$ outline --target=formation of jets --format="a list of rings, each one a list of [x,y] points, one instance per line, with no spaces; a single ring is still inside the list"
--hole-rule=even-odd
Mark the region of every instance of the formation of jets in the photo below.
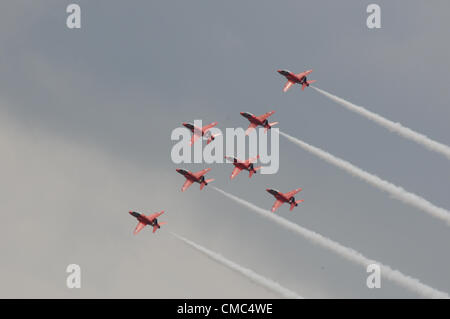
[[[211,182],[215,179],[206,179],[205,175],[212,169],[210,167],[197,172],[192,172],[179,168],[175,170],[186,178],[181,190],[182,192],[186,191],[193,183],[200,183],[200,191]],[[303,189],[299,188],[286,193],[282,193],[274,189],[266,189],[267,192],[274,196],[276,200],[271,209],[273,213],[281,206],[285,203],[290,205],[289,211],[291,211],[305,200],[296,200],[294,196]],[[216,126],[219,122],[213,122],[202,127],[198,127],[191,123],[182,122],[182,125],[191,131],[192,135],[190,143],[191,147],[198,139],[206,139],[208,144],[213,141],[219,134],[212,134],[210,129]],[[294,84],[299,84],[303,90],[316,80],[307,80],[307,76],[313,71],[309,70],[296,74],[286,70],[278,70],[278,72],[285,77],[287,81],[283,88],[283,92],[287,92]],[[245,133],[247,135],[258,126],[264,127],[264,132],[266,132],[279,122],[273,122],[269,123],[268,118],[276,112],[274,110],[258,116],[256,116],[248,112],[240,112],[243,117],[247,118],[250,123]],[[128,213],[138,220],[138,224],[133,233],[137,234],[147,225],[153,227],[153,234],[166,222],[158,222],[158,217],[164,213],[163,211],[146,216],[133,210]],[[261,167],[255,167],[254,165],[260,155],[242,161],[236,158],[225,156],[235,166],[229,179],[233,179],[243,170],[248,170],[250,179]]]

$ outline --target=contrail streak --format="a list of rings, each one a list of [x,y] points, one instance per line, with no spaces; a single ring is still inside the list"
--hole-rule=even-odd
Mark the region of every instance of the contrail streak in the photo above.
[[[419,209],[435,217],[447,222],[447,226],[450,226],[450,212],[443,208],[437,206],[417,195],[409,192],[400,187],[393,184],[361,169],[352,164],[318,148],[304,142],[283,132],[279,131],[280,134],[307,151],[340,168],[370,184],[392,195],[392,197],[397,199],[409,205]]]
[[[243,275],[252,281],[256,283],[285,298],[298,299],[304,299],[294,292],[287,289],[282,286],[276,282],[262,276],[247,268],[241,266],[227,259],[221,255],[205,248],[181,236],[171,232],[171,234],[188,245],[197,250],[201,252],[211,259],[239,273]]]
[[[392,268],[377,261],[366,258],[365,256],[355,250],[344,246],[334,241],[315,232],[302,227],[299,225],[244,200],[228,193],[216,187],[212,186],[212,188],[225,196],[242,205],[270,220],[302,236],[308,240],[333,252],[350,261],[363,266],[366,267],[371,264],[376,264],[380,266],[382,276],[424,297],[431,298],[449,298],[448,294],[435,289],[422,283],[417,279],[405,275],[397,270],[393,270]]]
[[[351,111],[357,113],[397,134],[413,141],[431,150],[442,154],[448,158],[446,159],[450,159],[450,147],[446,145],[433,140],[424,135],[414,131],[408,128],[401,125],[400,123],[389,120],[360,106],[358,106],[332,94],[313,86],[310,86],[314,89],[320,93]]]

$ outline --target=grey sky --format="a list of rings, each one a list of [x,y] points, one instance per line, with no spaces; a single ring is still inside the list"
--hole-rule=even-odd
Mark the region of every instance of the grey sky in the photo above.
[[[184,193],[179,192],[183,181],[170,159],[170,132],[186,120],[219,121],[219,128],[247,126],[239,111],[261,114],[273,109],[280,129],[427,199],[440,207],[450,208],[450,163],[442,156],[391,133],[346,110],[312,90],[291,89],[286,95],[281,92],[284,81],[276,70],[283,67],[298,72],[312,67],[317,86],[446,144],[450,145],[450,99],[448,87],[450,46],[447,40],[450,23],[447,18],[450,5],[447,1],[314,1],[229,1],[221,3],[202,1],[74,1],[82,7],[82,30],[68,30],[65,25],[67,1],[16,1],[1,2],[0,37],[0,146],[2,150],[0,208],[3,220],[0,226],[0,297],[277,297],[190,249],[161,230],[155,235],[145,230],[133,237],[135,222],[126,212],[130,209],[147,212],[165,210],[166,227],[307,297],[418,297],[384,279],[381,290],[366,289],[366,271],[251,213],[208,188],[200,192],[197,184]],[[280,169],[277,175],[257,175],[250,180],[243,174],[230,182],[231,164],[211,165],[215,185],[262,207],[270,208],[274,199],[263,190],[269,186],[285,192],[301,186],[304,203],[292,212],[283,206],[277,213],[437,288],[450,293],[449,229],[445,224],[395,200],[280,138]],[[370,30],[365,26],[367,4],[377,2],[382,9],[382,30]],[[72,262],[82,266],[82,289],[67,290],[65,267]],[[180,165],[197,171],[206,165]]]

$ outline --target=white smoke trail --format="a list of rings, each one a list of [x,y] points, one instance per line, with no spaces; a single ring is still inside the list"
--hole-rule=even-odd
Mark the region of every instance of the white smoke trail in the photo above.
[[[421,210],[431,215],[432,216],[440,219],[446,221],[448,226],[450,226],[450,212],[443,208],[437,206],[417,195],[409,192],[400,187],[393,184],[361,169],[352,164],[318,148],[304,142],[283,132],[279,131],[280,134],[307,151],[344,170],[351,174],[376,187],[383,191],[388,192],[392,197]]]
[[[405,275],[397,270],[393,270],[392,268],[377,261],[366,258],[365,256],[355,250],[344,246],[334,241],[315,232],[302,227],[299,225],[244,200],[228,193],[216,187],[211,187],[225,196],[244,206],[266,218],[302,236],[308,240],[329,250],[352,262],[366,267],[371,264],[376,264],[380,266],[382,276],[426,298],[449,298],[448,294],[435,289],[422,283],[417,279]]]
[[[411,140],[424,146],[430,150],[440,153],[450,159],[450,147],[444,144],[435,141],[422,134],[421,134],[401,125],[400,123],[389,120],[360,106],[358,106],[332,94],[313,86],[310,86],[315,90],[346,108],[351,111],[357,113],[399,135]]]
[[[276,282],[262,276],[247,268],[241,266],[227,259],[221,255],[205,248],[181,236],[171,232],[171,234],[185,243],[190,246],[206,255],[206,256],[219,263],[243,275],[248,278],[252,281],[256,283],[285,298],[298,299],[304,299],[294,292],[287,289],[282,286]]]

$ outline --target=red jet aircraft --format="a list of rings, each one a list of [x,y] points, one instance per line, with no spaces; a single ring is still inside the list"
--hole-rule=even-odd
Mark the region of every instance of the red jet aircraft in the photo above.
[[[256,116],[250,113],[246,112],[240,112],[241,115],[246,118],[250,121],[250,124],[245,133],[247,135],[254,129],[259,125],[264,127],[265,128],[265,132],[273,126],[279,123],[280,122],[275,122],[269,123],[267,119],[269,117],[273,114],[275,113],[275,111],[271,111],[259,116]]]
[[[165,222],[158,223],[157,217],[158,217],[164,213],[164,211],[163,211],[146,216],[137,212],[133,211],[130,211],[129,214],[135,217],[138,221],[139,222],[134,231],[134,235],[135,235],[141,231],[146,225],[149,225],[153,227],[153,233],[163,225],[167,223]]]
[[[202,137],[208,138],[207,139],[207,144],[208,144],[218,136],[220,134],[211,134],[210,129],[218,124],[218,122],[214,122],[200,128],[190,123],[183,122],[182,125],[189,129],[193,134],[191,140],[190,145],[193,145],[195,141]]]
[[[287,81],[283,89],[283,92],[287,92],[291,87],[293,84],[297,83],[302,85],[302,91],[306,87],[315,82],[316,82],[316,80],[312,80],[308,81],[307,79],[307,75],[309,75],[314,70],[308,70],[304,72],[297,74],[295,74],[287,70],[277,70],[279,71],[277,72],[286,77]]]
[[[302,202],[305,200],[300,200],[296,201],[294,195],[301,191],[303,189],[299,188],[284,194],[276,190],[272,189],[266,189],[266,191],[273,195],[276,199],[276,201],[272,207],[271,211],[274,212],[284,203],[289,203],[290,205],[290,211],[292,211],[294,207],[298,206],[298,203]]]
[[[259,158],[259,154],[256,158],[251,158],[243,162],[235,158],[225,156],[225,158],[233,162],[233,164],[235,167],[232,172],[230,179],[232,179],[238,175],[242,170],[246,170],[249,171],[249,178],[251,178],[254,173],[262,167],[260,166],[255,168],[253,163]]]
[[[213,181],[214,181],[214,179],[210,179],[206,180],[205,179],[204,175],[211,170],[211,168],[207,168],[195,173],[181,169],[176,169],[177,172],[183,175],[186,179],[186,180],[182,187],[181,191],[183,192],[188,188],[195,182],[199,183],[200,185],[200,190],[201,190],[209,183]]]

